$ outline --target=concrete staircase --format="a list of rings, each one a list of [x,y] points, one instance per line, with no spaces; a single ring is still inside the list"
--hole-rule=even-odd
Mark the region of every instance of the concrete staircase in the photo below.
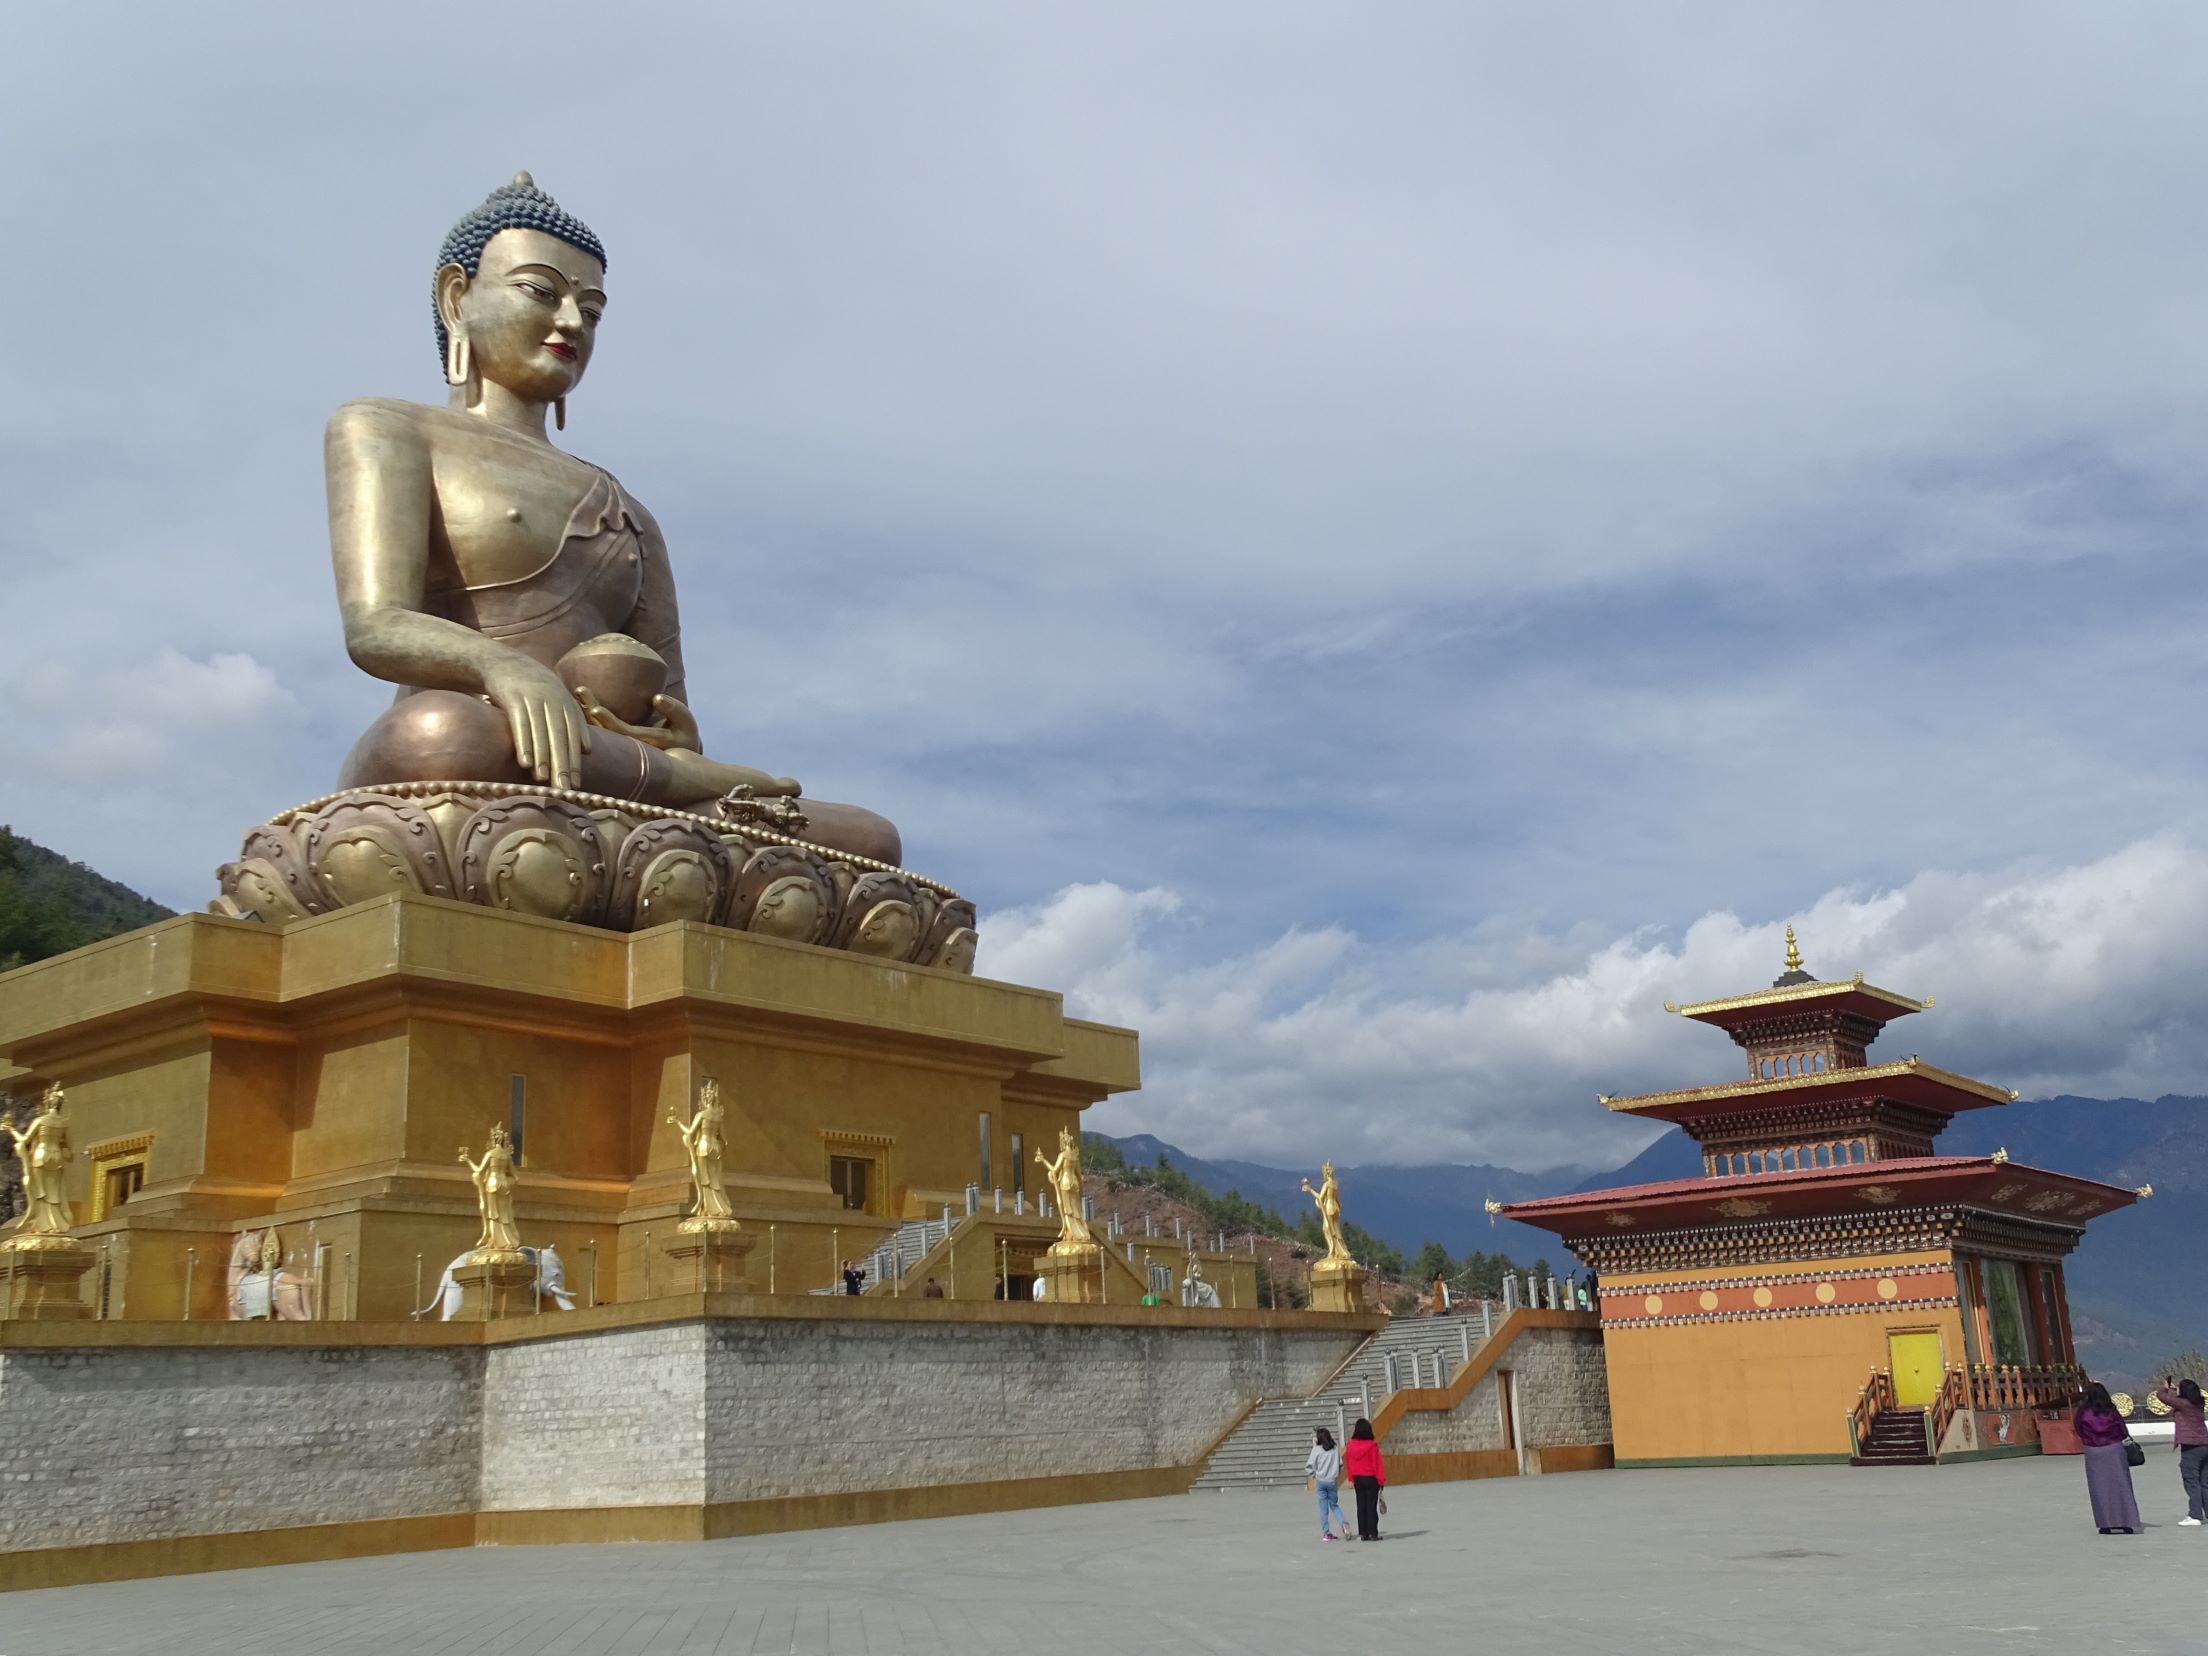
[[[1216,1448],[1191,1488],[1198,1491],[1300,1484],[1314,1428],[1325,1426],[1341,1443],[1350,1425],[1370,1406],[1376,1410],[1387,1395],[1387,1359],[1393,1355],[1400,1387],[1445,1383],[1464,1361],[1467,1340],[1475,1353],[1484,1342],[1481,1309],[1475,1304],[1447,1318],[1401,1319],[1369,1338],[1319,1390],[1307,1398],[1266,1399]],[[1488,1307],[1493,1327],[1502,1326],[1502,1307]]]
[[[865,1277],[863,1293],[891,1293],[893,1285],[947,1238],[962,1216],[954,1209],[948,1219],[941,1217],[906,1221],[870,1253],[856,1260]],[[815,1295],[830,1295],[845,1292],[839,1280],[835,1285],[808,1290]]]
[[[1850,1458],[1853,1466],[1936,1465],[1934,1457],[1926,1451],[1925,1410],[1911,1409],[1883,1409],[1873,1416],[1860,1453]]]

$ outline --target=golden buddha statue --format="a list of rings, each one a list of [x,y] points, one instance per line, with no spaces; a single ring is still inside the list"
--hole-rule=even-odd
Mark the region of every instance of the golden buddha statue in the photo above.
[[[433,325],[451,396],[444,407],[378,398],[347,402],[330,420],[324,449],[333,559],[346,644],[354,662],[400,689],[342,762],[338,792],[282,813],[247,833],[238,860],[223,866],[213,912],[279,924],[404,891],[629,932],[684,920],[970,974],[976,945],[974,906],[952,890],[902,868],[899,831],[873,811],[804,798],[796,780],[708,757],[687,703],[679,610],[667,546],[652,516],[607,471],[558,450],[547,436],[590,363],[606,298],[605,252],[593,233],[521,173],[459,221],[442,244],[433,281]]]
[[[434,279],[434,325],[451,395],[443,407],[373,397],[344,404],[327,427],[325,457],[333,557],[347,649],[358,666],[401,687],[396,701],[356,742],[339,773],[343,790],[422,782],[533,783],[649,805],[707,813],[723,797],[796,797],[797,781],[706,757],[686,705],[677,587],[659,525],[608,472],[556,449],[545,432],[548,412],[564,427],[565,405],[588,369],[606,302],[606,254],[595,235],[521,173],[461,219],[442,244]],[[894,866],[902,857],[898,832],[886,819],[858,807],[807,800],[806,841]]]

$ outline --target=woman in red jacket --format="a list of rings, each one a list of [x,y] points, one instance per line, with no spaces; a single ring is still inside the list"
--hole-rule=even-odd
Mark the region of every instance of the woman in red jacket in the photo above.
[[[1345,1449],[1344,1467],[1354,1486],[1359,1541],[1380,1541],[1378,1514],[1380,1492],[1385,1486],[1384,1464],[1369,1420],[1361,1418],[1356,1421]]]

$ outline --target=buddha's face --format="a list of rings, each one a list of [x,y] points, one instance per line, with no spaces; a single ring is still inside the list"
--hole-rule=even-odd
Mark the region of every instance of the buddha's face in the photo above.
[[[606,302],[602,265],[587,253],[542,231],[506,228],[487,242],[472,281],[456,266],[448,266],[439,284],[448,327],[466,335],[475,369],[485,379],[532,401],[548,402],[568,394],[580,380],[591,357],[597,327]]]

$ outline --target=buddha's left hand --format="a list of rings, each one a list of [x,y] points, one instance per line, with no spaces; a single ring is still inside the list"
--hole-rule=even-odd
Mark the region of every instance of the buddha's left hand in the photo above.
[[[590,724],[613,731],[664,751],[700,751],[697,722],[685,705],[674,698],[663,695],[655,696],[653,705],[669,722],[663,726],[630,724],[605,707],[588,687],[575,686],[574,694]]]

